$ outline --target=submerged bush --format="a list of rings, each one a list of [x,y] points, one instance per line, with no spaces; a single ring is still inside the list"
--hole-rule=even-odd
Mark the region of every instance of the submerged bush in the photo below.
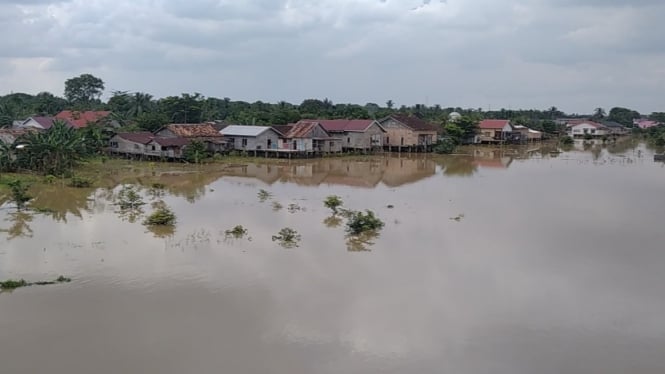
[[[331,209],[335,214],[338,213],[338,208],[342,206],[343,204],[341,197],[334,195],[329,195],[324,201],[324,206],[327,208]]]
[[[348,233],[352,235],[358,235],[367,232],[380,230],[384,226],[384,222],[379,219],[371,210],[366,210],[365,213],[359,211],[355,212],[351,212],[346,228]]]
[[[145,225],[154,226],[165,226],[174,225],[176,222],[176,217],[173,211],[165,204],[161,202],[157,207],[155,211],[148,216],[144,222]]]
[[[282,247],[291,248],[298,247],[298,244],[301,239],[301,235],[295,230],[287,227],[280,230],[277,235],[272,235],[272,241],[278,241]]]
[[[226,237],[232,237],[236,239],[239,239],[244,237],[248,232],[248,230],[241,225],[238,225],[233,228],[228,230],[225,230],[225,233]]]
[[[119,192],[116,199],[116,204],[123,210],[128,210],[137,209],[141,206],[145,204],[140,194],[136,190],[133,186],[123,186]]]
[[[568,136],[563,136],[560,141],[562,144],[569,145],[574,143],[574,139],[572,137]]]
[[[456,147],[456,143],[450,139],[444,139],[440,141],[433,147],[433,151],[438,154],[449,154],[453,153]]]
[[[260,202],[264,202],[272,197],[272,194],[269,192],[263,189],[260,189],[257,195],[258,195],[258,197]]]
[[[12,196],[12,200],[16,205],[18,210],[20,210],[24,207],[27,202],[31,200],[32,196],[29,196],[27,192],[30,186],[26,183],[19,179],[15,179],[8,182],[7,184],[10,188]]]
[[[51,285],[61,283],[67,283],[71,282],[71,278],[65,277],[61,275],[54,280],[50,281],[43,281],[31,282],[33,283],[28,282],[23,279],[17,280],[13,280],[11,279],[0,283],[0,289],[5,290],[11,290],[19,288],[24,287],[35,285]]]

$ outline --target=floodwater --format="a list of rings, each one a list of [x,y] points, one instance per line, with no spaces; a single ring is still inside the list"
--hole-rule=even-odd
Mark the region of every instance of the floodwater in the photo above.
[[[0,279],[50,280],[60,275],[71,277],[73,283],[20,289],[0,294],[0,373],[504,373],[508,374],[627,373],[665,373],[665,254],[664,163],[654,163],[652,149],[630,140],[617,145],[579,144],[559,154],[539,145],[517,148],[475,148],[460,156],[397,155],[347,159],[220,164],[194,168],[128,163],[120,169],[99,172],[98,181],[104,189],[73,189],[56,185],[35,187],[33,203],[42,213],[16,213],[11,203],[5,202],[0,210]],[[143,215],[120,214],[113,201],[122,184],[136,184],[147,202],[162,198],[178,215],[175,230],[149,230],[140,223],[152,209],[147,203]],[[340,195],[349,210],[371,209],[386,223],[379,236],[362,243],[346,239],[343,218],[334,218],[321,202],[330,194]],[[293,227],[302,237],[297,247],[285,248],[271,238],[283,227]],[[238,225],[248,229],[248,238],[228,239],[223,232]],[[149,189],[154,182],[167,185],[163,195]],[[272,195],[263,202],[257,195],[262,188]]]

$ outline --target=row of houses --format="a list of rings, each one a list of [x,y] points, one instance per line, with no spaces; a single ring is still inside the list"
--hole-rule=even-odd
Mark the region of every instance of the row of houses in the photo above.
[[[310,156],[348,152],[368,152],[387,149],[394,151],[429,151],[438,139],[438,127],[414,116],[394,115],[380,120],[349,120],[345,119],[325,120],[314,119],[302,120],[292,124],[277,126],[259,126],[227,125],[215,123],[193,124],[170,124],[154,132],[140,132],[116,133],[110,140],[110,152],[123,155],[170,158],[182,158],[185,147],[193,141],[201,141],[209,151],[222,153],[234,150],[256,155],[275,156]]]
[[[597,122],[589,119],[574,119],[572,120],[567,120],[565,124],[567,135],[574,138],[585,137],[596,137],[619,136],[627,135],[630,132],[628,128],[616,122],[610,121]]]

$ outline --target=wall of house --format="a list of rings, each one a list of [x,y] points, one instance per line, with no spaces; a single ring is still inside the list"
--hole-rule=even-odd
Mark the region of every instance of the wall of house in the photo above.
[[[417,144],[417,137],[411,129],[405,126],[399,122],[391,118],[390,118],[380,124],[386,129],[386,132],[384,140],[384,144],[390,146],[395,147],[404,146],[408,146]]]
[[[273,131],[264,131],[264,132],[255,137],[245,136],[227,136],[227,138],[231,140],[231,144],[233,144],[233,149],[238,150],[254,151],[255,150],[264,150],[268,148],[268,140],[271,139],[271,149],[278,149],[280,140],[277,133]],[[243,139],[246,139],[246,146],[242,146]]]
[[[569,128],[569,135],[575,137],[585,136],[587,134],[593,136],[603,136],[608,134],[608,131],[602,128],[596,128],[595,126],[585,123],[580,124],[576,125]]]
[[[144,154],[145,150],[145,146],[142,144],[133,142],[120,137],[116,135],[110,139],[111,148],[110,146],[112,152],[126,154]],[[114,146],[115,143],[118,146]]]
[[[382,147],[384,143],[384,137],[385,133],[375,122],[365,132],[345,132],[339,135],[332,135],[334,136],[342,138],[342,147],[345,149],[369,149],[373,147]],[[374,145],[372,141],[374,138]]]

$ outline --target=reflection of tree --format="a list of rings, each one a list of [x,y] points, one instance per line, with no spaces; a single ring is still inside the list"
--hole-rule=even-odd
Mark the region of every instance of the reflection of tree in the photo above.
[[[374,244],[374,240],[375,240],[379,237],[379,233],[375,231],[367,231],[357,235],[347,235],[346,240],[347,250],[351,252],[356,252],[371,251],[370,247]]]
[[[323,223],[329,228],[336,228],[340,226],[342,222],[342,218],[340,216],[336,215],[332,215],[324,219]]]
[[[40,185],[32,188],[34,198],[31,202],[31,206],[40,210],[57,221],[67,222],[67,215],[69,214],[82,219],[82,211],[89,211],[89,196],[94,193],[94,189],[88,188],[77,188],[67,187],[60,184],[54,184],[50,185]]]
[[[7,240],[10,240],[21,237],[26,237],[30,238],[33,236],[33,232],[29,225],[33,218],[32,214],[28,213],[24,211],[16,211],[18,212],[9,213],[8,218],[5,220],[13,224],[7,229],[0,229],[0,233],[1,232],[7,233]]]
[[[149,225],[147,226],[146,226],[149,231],[153,233],[156,238],[169,238],[174,236],[176,229],[175,225]]]
[[[443,170],[443,174],[449,176],[471,176],[476,173],[478,168],[476,164],[474,164],[474,158],[467,156],[443,156],[437,158],[437,163],[441,166]]]

